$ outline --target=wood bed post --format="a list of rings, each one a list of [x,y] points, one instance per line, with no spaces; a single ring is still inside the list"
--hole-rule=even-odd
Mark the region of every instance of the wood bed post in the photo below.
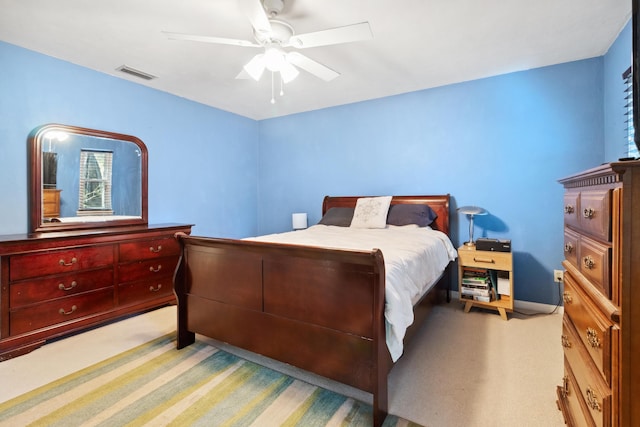
[[[188,311],[187,310],[187,288],[185,271],[186,251],[184,238],[189,237],[184,232],[177,232],[174,236],[181,245],[181,255],[174,276],[174,292],[177,302],[177,349],[181,349],[195,342],[195,333],[188,331],[187,324]]]
[[[385,310],[385,271],[383,255],[381,251],[377,249],[372,253],[375,259],[376,273],[375,277],[378,278],[374,284],[376,288],[374,295],[374,344],[373,349],[374,353],[373,392],[373,419],[375,427],[380,427],[384,422],[388,412],[388,375],[390,368],[387,363],[389,356],[386,341],[386,327],[384,314]]]

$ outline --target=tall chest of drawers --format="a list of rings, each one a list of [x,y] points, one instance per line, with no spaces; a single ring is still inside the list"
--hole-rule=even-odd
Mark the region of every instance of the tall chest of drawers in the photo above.
[[[564,313],[561,341],[564,351],[564,377],[557,389],[558,406],[568,425],[585,426],[640,426],[640,161],[609,163],[560,180],[565,189],[564,202]]]
[[[49,233],[38,235],[22,235],[0,236],[0,361],[28,352],[40,346],[50,339],[81,330],[124,316],[172,303],[174,299],[172,283],[174,271],[180,256],[180,247],[173,235],[178,232],[190,233],[191,225],[164,224],[144,227],[132,226],[95,231]]]

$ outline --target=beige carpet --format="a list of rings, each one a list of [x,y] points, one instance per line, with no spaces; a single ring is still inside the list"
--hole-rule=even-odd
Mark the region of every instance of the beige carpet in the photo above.
[[[503,321],[495,311],[485,311],[474,308],[470,313],[464,313],[458,302],[435,309],[421,329],[419,338],[394,368],[390,376],[390,411],[430,427],[449,426],[505,426],[560,427],[565,425],[562,416],[555,403],[555,388],[563,378],[563,354],[560,342],[562,314],[528,317],[516,314],[510,315],[508,321]]]
[[[562,417],[555,404],[555,387],[563,377],[562,354],[559,337],[561,333],[561,314],[526,318],[515,313],[506,323],[494,312],[475,309],[465,315],[459,303],[453,302],[435,309],[421,329],[416,340],[390,374],[389,412],[430,427],[451,426],[564,426]],[[168,307],[49,344],[27,355],[0,363],[0,380],[11,387],[0,387],[0,403],[18,395],[164,334],[175,328],[175,307]],[[370,402],[370,395],[302,372],[294,368],[221,345],[223,349],[346,395]],[[199,340],[210,341],[201,336]]]

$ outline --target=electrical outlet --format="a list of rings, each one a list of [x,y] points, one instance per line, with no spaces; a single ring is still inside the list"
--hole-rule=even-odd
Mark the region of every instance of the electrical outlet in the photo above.
[[[554,270],[554,282],[561,283],[563,282],[563,270]]]

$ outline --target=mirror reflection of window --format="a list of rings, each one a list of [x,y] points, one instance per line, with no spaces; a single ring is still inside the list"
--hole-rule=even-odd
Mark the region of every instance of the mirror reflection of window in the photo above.
[[[80,155],[80,174],[79,197],[79,204],[78,215],[113,215],[111,191],[112,185],[112,169],[113,151],[88,150],[82,149]]]

